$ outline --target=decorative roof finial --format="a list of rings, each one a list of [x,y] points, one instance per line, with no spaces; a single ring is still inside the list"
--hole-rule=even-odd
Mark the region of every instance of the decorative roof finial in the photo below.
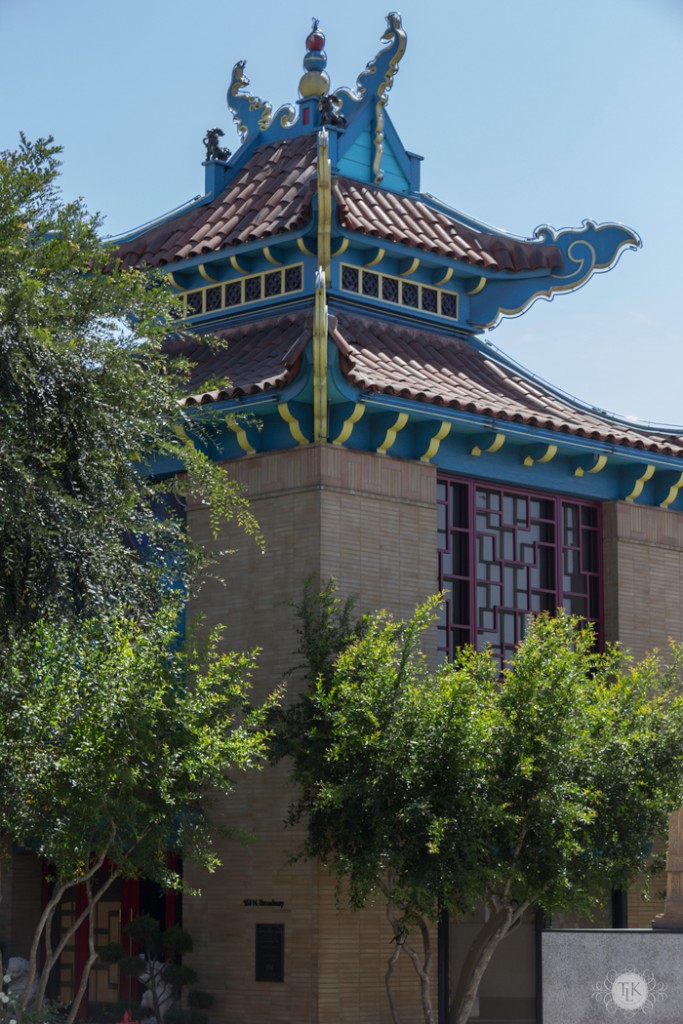
[[[219,139],[224,136],[224,132],[219,128],[208,129],[203,141],[206,148],[206,161],[215,161],[226,162],[230,156],[230,150],[219,145]]]
[[[393,81],[406,48],[407,37],[402,25],[401,15],[397,12],[391,12],[386,16],[387,28],[382,37],[383,46],[372,61],[368,63],[364,72],[357,77],[356,93],[347,88],[339,89],[332,95],[337,107],[336,114],[340,117],[345,117],[368,96],[373,97],[375,110],[373,180],[375,184],[380,184],[384,176],[381,167],[384,133],[384,110]]]
[[[272,105],[247,91],[250,83],[245,73],[246,61],[240,60],[235,64],[227,94],[227,103],[240,134],[242,143],[257,130],[265,131],[276,121],[285,129],[294,123],[296,116],[295,108],[290,105],[281,106],[276,113],[272,116]]]
[[[329,92],[330,80],[325,70],[327,61],[327,57],[324,50],[325,36],[319,29],[319,19],[313,17],[313,27],[305,42],[307,51],[303,61],[305,72],[299,83],[299,93],[303,100],[323,96]]]

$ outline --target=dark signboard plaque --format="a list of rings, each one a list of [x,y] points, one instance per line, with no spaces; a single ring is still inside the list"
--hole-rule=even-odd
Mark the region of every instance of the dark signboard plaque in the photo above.
[[[255,981],[261,981],[284,982],[284,924],[255,924]]]

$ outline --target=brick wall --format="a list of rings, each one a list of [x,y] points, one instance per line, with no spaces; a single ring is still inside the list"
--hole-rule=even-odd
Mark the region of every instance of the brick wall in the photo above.
[[[245,484],[268,545],[264,556],[252,541],[229,528],[216,542],[209,533],[207,510],[198,504],[187,510],[191,534],[215,552],[227,546],[236,550],[229,557],[219,556],[216,568],[224,583],[210,578],[189,610],[189,619],[201,610],[207,625],[226,624],[226,645],[237,648],[261,647],[254,697],[261,700],[297,662],[294,603],[300,600],[307,575],[319,582],[334,574],[343,596],[357,594],[359,612],[384,607],[404,616],[436,588],[435,505],[435,468],[318,444],[274,455],[253,456],[230,465],[230,473]],[[195,939],[194,963],[202,985],[217,997],[211,1016],[238,1024],[314,1024],[379,1024],[390,1019],[383,978],[392,938],[381,904],[353,914],[336,906],[333,880],[316,865],[288,861],[298,844],[298,834],[283,826],[291,796],[285,764],[241,779],[235,793],[219,810],[222,824],[250,829],[255,838],[247,845],[219,839],[223,865],[213,876],[187,869],[187,882],[201,889],[202,897],[185,899],[183,920]],[[283,984],[254,981],[254,933],[256,923],[285,923],[285,980]],[[407,1020],[419,1018],[418,987],[409,963],[401,969],[396,988]],[[290,693],[295,693],[302,681],[295,673],[286,679]],[[282,909],[257,904],[261,901],[285,901]]]
[[[607,504],[603,507],[605,630],[606,640],[618,640],[639,659],[654,647],[665,649],[668,637],[683,640],[683,513],[620,502]]]
[[[639,659],[655,647],[665,653],[668,639],[683,640],[683,513],[620,502],[606,504],[603,508],[605,632],[606,640],[618,641]],[[629,927],[650,927],[653,918],[664,910],[663,894],[667,881],[661,876],[652,880],[651,897],[647,902],[641,897],[642,881],[637,879],[629,892],[628,907]]]

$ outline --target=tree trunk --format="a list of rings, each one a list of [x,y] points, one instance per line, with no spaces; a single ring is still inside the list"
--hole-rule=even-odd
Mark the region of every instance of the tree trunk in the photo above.
[[[80,1005],[87,988],[90,971],[97,959],[97,952],[95,946],[95,934],[93,909],[104,892],[101,888],[93,901],[91,880],[86,881],[88,928],[88,944],[89,954],[79,982],[78,988],[71,1005],[65,1024],[74,1024]]]
[[[36,1007],[41,1009],[51,972],[68,943],[76,933],[86,919],[91,922],[93,909],[102,898],[111,885],[119,876],[119,872],[112,871],[94,895],[91,891],[91,876],[86,878],[85,882],[88,893],[88,899],[86,907],[63,934],[53,951],[51,941],[51,923],[58,906],[53,905],[49,919],[44,930],[46,942],[46,952],[45,963],[40,975],[40,984],[36,998]],[[89,957],[84,970],[86,982],[92,965]]]
[[[393,1024],[400,1024],[400,1019],[398,1014],[398,1010],[393,993],[392,984],[392,976],[395,965],[401,954],[401,945],[395,936],[395,942],[394,949],[389,959],[385,976],[385,983],[390,1009]]]
[[[29,970],[25,988],[20,1003],[22,1010],[26,1007],[31,989],[38,973],[37,966],[38,952],[41,940],[46,927],[50,923],[61,898],[70,887],[67,883],[60,886],[53,895],[44,908],[33,936],[29,954]],[[36,997],[35,1007],[38,1011],[42,1008],[42,1004]]]
[[[390,958],[385,978],[392,1016],[393,1024],[400,1024],[396,1006],[391,989],[391,978],[395,964],[401,952],[409,957],[419,978],[423,1015],[425,1024],[435,1024],[431,1002],[430,983],[430,971],[432,958],[431,943],[427,923],[421,915],[416,915],[423,942],[423,958],[421,962],[418,954],[408,941],[404,924],[396,916],[390,890],[384,883],[380,882],[379,887],[387,898],[387,915],[392,927],[396,948]]]
[[[472,943],[460,973],[453,1004],[453,1024],[467,1024],[474,1004],[483,975],[499,943],[521,919],[529,904],[525,903],[520,905],[501,905],[493,910],[489,919],[482,927]]]
[[[62,938],[55,952],[51,950],[50,927],[55,913],[64,894],[72,888],[93,878],[107,858],[108,847],[81,879],[63,882],[58,887],[44,908],[33,936],[29,958],[29,973],[21,1003],[22,1008],[26,1008],[29,992],[38,973],[37,965],[38,952],[43,934],[46,938],[46,961],[40,974],[40,983],[36,994],[34,1006],[39,1012],[42,1008],[50,972],[54,966],[66,943],[75,932],[85,918],[85,913],[81,914]],[[96,895],[95,902],[101,897],[115,876],[112,876]]]

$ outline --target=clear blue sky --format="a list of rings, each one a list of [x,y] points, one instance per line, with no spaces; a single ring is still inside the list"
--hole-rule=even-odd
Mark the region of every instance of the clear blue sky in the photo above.
[[[683,423],[683,329],[680,315],[683,244],[683,0],[405,0],[400,6],[409,44],[390,97],[388,110],[407,148],[424,155],[422,188],[470,215],[516,234],[530,236],[537,225],[579,226],[584,218],[621,221],[642,235],[643,250],[625,253],[615,269],[594,279],[578,293],[535,304],[521,319],[505,321],[488,337],[508,355],[578,397],[607,410],[658,422]],[[277,105],[296,99],[305,39],[313,14],[321,19],[333,88],[351,84],[378,48],[390,0],[250,0],[115,0],[0,0],[0,148],[13,148],[22,129],[30,138],[51,133],[64,146],[63,189],[67,198],[80,195],[105,217],[105,230],[115,234],[161,214],[203,190],[202,137],[208,127],[221,126],[233,151],[238,139],[224,99],[234,61],[245,58],[253,91]]]

